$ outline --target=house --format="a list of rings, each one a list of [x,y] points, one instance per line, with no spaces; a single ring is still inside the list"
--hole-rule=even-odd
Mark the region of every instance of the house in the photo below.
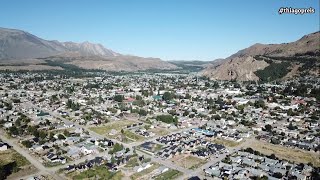
[[[85,155],[96,153],[98,151],[92,146],[82,146],[80,149],[81,153]]]
[[[3,125],[5,128],[9,128],[13,126],[13,123],[11,122],[7,122]]]
[[[239,165],[242,160],[239,156],[235,157],[230,157],[230,160],[234,163],[238,163]]]
[[[242,169],[240,170],[235,174],[233,178],[236,179],[246,179],[249,173],[248,170]]]
[[[255,161],[247,158],[243,158],[242,163],[243,164],[244,164],[251,167],[255,167],[257,164]]]
[[[265,173],[262,171],[257,169],[251,168],[248,169],[248,170],[252,175],[257,177],[261,177],[266,174],[267,173]]]
[[[208,175],[212,176],[213,178],[213,176],[218,177],[219,176],[221,172],[218,167],[210,167],[212,168],[208,168],[204,170],[205,174]]]
[[[64,157],[60,157],[57,155],[52,153],[48,153],[46,157],[47,160],[52,163],[59,163],[64,164],[66,163],[66,159]]]
[[[9,149],[11,147],[6,143],[0,142],[0,151],[4,151]]]
[[[66,122],[64,125],[65,128],[70,128],[74,126],[75,125],[71,122]]]
[[[76,166],[74,165],[68,165],[67,168],[64,169],[69,172],[70,172],[75,170]]]
[[[296,171],[292,171],[291,174],[292,176],[296,176],[297,178],[297,180],[305,180],[308,178],[306,176]]]
[[[67,154],[67,155],[73,159],[77,159],[80,158],[80,154],[81,150],[79,147],[75,146],[70,146],[68,151]]]

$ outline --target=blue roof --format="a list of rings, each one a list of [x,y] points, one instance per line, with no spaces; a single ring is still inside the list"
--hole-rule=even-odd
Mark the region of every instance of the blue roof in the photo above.
[[[153,96],[154,99],[161,100],[163,98],[159,95],[157,95]]]
[[[194,130],[198,132],[200,132],[207,135],[212,135],[215,133],[211,131],[198,128],[194,128],[191,130]]]

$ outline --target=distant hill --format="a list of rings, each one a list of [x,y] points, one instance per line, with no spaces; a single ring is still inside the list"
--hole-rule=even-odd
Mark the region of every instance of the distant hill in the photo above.
[[[41,63],[42,65],[49,61],[58,61],[59,63],[75,65],[80,68],[87,69],[98,69],[114,71],[132,71],[152,69],[176,69],[177,67],[172,64],[157,58],[146,58],[134,56],[123,55],[106,48],[102,45],[88,42],[79,43],[71,42],[60,42],[56,40],[50,41],[42,39],[36,36],[24,31],[14,29],[0,28],[0,64],[4,65],[13,65],[17,64],[22,65],[35,64],[35,62]],[[11,70],[13,67],[9,66]]]
[[[171,60],[170,63],[175,65],[180,68],[180,71],[189,72],[198,72],[203,70],[210,62],[208,61],[191,60],[190,60]]]
[[[308,75],[313,75],[320,76],[320,32],[316,32],[304,36],[300,39],[294,42],[279,44],[256,44],[245,49],[241,50],[227,58],[217,62],[213,61],[213,63],[203,70],[202,74],[212,79],[225,80],[235,80],[244,81],[257,80],[268,81],[286,78],[291,78],[295,76]]]

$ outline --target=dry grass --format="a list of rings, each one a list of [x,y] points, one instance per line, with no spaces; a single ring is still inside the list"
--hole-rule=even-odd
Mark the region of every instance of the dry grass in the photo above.
[[[155,128],[147,130],[154,133],[158,136],[163,136],[169,134],[170,131],[167,130],[163,128]]]
[[[38,169],[36,168],[32,165],[27,165],[23,167],[22,166],[21,170],[18,170],[20,171],[14,173],[7,177],[7,180],[16,180],[20,178],[21,177],[36,173],[37,171],[38,173]]]
[[[263,142],[255,140],[250,146],[247,146],[252,148],[260,152],[267,155],[274,154],[281,159],[284,159],[289,161],[293,161],[297,163],[307,163],[311,162],[314,165],[319,167],[320,165],[320,156],[319,152],[314,152],[306,151],[298,149],[294,149],[289,147],[284,147],[279,145],[275,145],[265,142]]]
[[[184,173],[181,172],[173,169],[171,169],[159,175],[154,178],[156,180],[168,180],[175,179]]]
[[[14,150],[12,149],[8,149],[10,150],[0,151],[0,165],[6,164],[12,162],[16,162],[19,169],[17,172],[15,172],[6,178],[9,179],[17,179],[22,176],[25,176],[29,174],[33,174],[33,173],[37,172],[37,169],[32,165],[30,163],[27,159]]]
[[[133,141],[143,141],[145,138],[143,136],[136,134],[135,133],[128,130],[125,130],[123,134],[128,138]]]
[[[79,180],[88,179],[86,180],[93,179],[102,179],[115,180],[119,180],[123,179],[123,174],[121,171],[113,172],[108,171],[108,169],[104,166],[98,166],[81,172],[77,171],[76,171],[69,173],[68,173],[66,178],[75,180]]]
[[[184,168],[189,169],[196,169],[202,165],[206,163],[206,161],[202,159],[189,155],[178,155],[171,159],[171,161],[172,161],[176,164]]]
[[[114,121],[101,126],[94,127],[90,127],[89,129],[99,134],[103,135],[107,135],[112,131],[110,130],[114,129],[120,133],[121,129],[126,128],[126,126],[131,125],[135,123],[136,123],[136,122],[129,120],[121,120],[119,121]]]
[[[217,144],[221,144],[228,147],[235,147],[241,144],[241,142],[237,142],[223,139],[217,138],[213,138],[215,139],[211,139],[210,141]]]
[[[17,152],[15,150],[9,149],[10,150],[0,151],[0,165],[3,164],[9,163],[14,161],[16,162],[18,167],[20,167],[25,166],[30,164],[30,163],[26,158],[22,156]]]

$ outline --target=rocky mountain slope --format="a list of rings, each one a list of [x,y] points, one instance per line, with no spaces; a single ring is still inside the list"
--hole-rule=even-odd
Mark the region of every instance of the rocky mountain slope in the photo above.
[[[304,75],[308,73],[314,75],[320,75],[319,61],[320,62],[319,56],[320,54],[320,32],[316,32],[304,36],[300,39],[294,42],[279,44],[256,44],[240,51],[223,60],[220,60],[209,65],[206,69],[202,71],[202,74],[212,79],[225,80],[238,80],[242,81],[259,80],[274,80],[280,78],[290,78],[294,76]]]
[[[110,57],[114,56],[118,56],[121,55],[109,49],[104,48],[103,45],[99,44],[94,44],[87,41],[86,42],[80,43],[68,42],[64,42],[62,43],[65,48],[69,51],[75,52],[79,52],[81,55],[86,56],[94,55],[101,56],[106,56]]]
[[[46,41],[33,35],[23,31],[3,28],[0,28],[0,59],[14,59],[31,58],[47,56],[59,53],[65,51],[65,48],[58,42],[54,42]]]
[[[71,64],[84,69],[98,69],[114,71],[132,71],[152,69],[174,69],[178,68],[174,65],[156,58],[145,58],[133,56],[122,55],[104,47],[100,44],[96,44],[88,42],[81,43],[52,41],[45,40],[24,31],[12,29],[0,28],[0,64],[14,66],[15,64],[24,65],[33,64],[39,60],[41,65],[45,64],[48,61],[57,61],[64,64]]]

